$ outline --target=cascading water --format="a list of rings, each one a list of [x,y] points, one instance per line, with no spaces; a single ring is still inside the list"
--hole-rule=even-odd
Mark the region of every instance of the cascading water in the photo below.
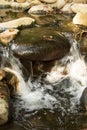
[[[72,46],[70,54],[59,61],[56,61],[55,65],[52,69],[50,73],[47,73],[46,77],[43,79],[42,75],[38,77],[37,80],[33,80],[33,77],[29,78],[28,82],[25,82],[23,75],[21,70],[22,66],[19,60],[17,59],[11,54],[11,57],[9,61],[12,67],[12,69],[8,68],[4,68],[5,70],[10,72],[16,75],[19,81],[17,93],[18,97],[14,100],[13,101],[13,105],[15,109],[14,116],[15,120],[18,120],[20,111],[24,110],[26,112],[25,113],[21,119],[22,120],[23,120],[22,124],[26,119],[27,121],[27,117],[31,116],[36,110],[36,112],[42,109],[52,110],[52,112],[54,112],[56,108],[58,115],[58,122],[62,122],[62,119],[67,115],[70,113],[76,113],[78,108],[77,107],[80,103],[80,98],[82,94],[83,91],[87,85],[87,78],[86,65],[84,59],[80,54],[78,47],[78,44],[75,40],[72,44]]]
[[[64,81],[62,80],[69,79],[69,86],[68,83],[66,87],[65,83],[63,86],[64,92],[67,92],[74,96],[70,99],[71,104],[70,108],[72,109],[75,105],[80,103],[80,98],[82,94],[83,91],[87,85],[87,69],[86,64],[83,57],[81,55],[79,51],[78,44],[75,40],[72,45],[71,51],[71,55],[64,58],[59,62],[60,61],[57,61],[55,66],[52,69],[51,74],[50,72],[47,76],[47,79],[46,80],[52,84],[62,84],[60,83]],[[60,87],[59,90],[60,92]],[[66,74],[65,72],[66,70]]]

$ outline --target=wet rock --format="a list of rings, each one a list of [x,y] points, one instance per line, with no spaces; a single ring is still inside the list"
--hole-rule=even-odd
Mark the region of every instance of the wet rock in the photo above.
[[[71,7],[72,11],[75,13],[87,13],[87,4],[73,4]]]
[[[57,1],[55,0],[39,0],[46,3],[55,3]]]
[[[77,13],[73,19],[73,23],[75,24],[87,26],[87,13]]]
[[[18,33],[20,31],[17,29],[9,29],[1,33],[0,34],[0,42],[4,44],[4,45],[8,45],[14,38]]]
[[[36,5],[31,7],[28,12],[30,14],[41,14],[52,13],[53,9],[49,6],[48,5],[40,4],[41,5]]]
[[[12,46],[12,50],[15,56],[19,57],[20,58],[25,58],[30,60],[39,61],[48,61],[56,59],[59,59],[66,55],[69,51],[70,47],[70,45],[68,41],[65,37],[60,34],[60,35],[55,32],[54,28],[51,28],[41,27],[39,28],[25,29],[21,31],[19,36],[17,37],[16,38],[14,44]]]
[[[0,82],[0,125],[2,125],[8,122],[10,115],[10,110],[9,112],[10,108],[10,93],[8,87],[5,83]]]
[[[87,86],[83,91],[80,101],[83,108],[84,107],[86,111],[87,109]]]
[[[27,17],[24,17],[20,18],[6,22],[0,23],[0,28],[3,29],[13,28],[17,28],[23,26],[28,26],[32,25],[35,21],[33,18]]]

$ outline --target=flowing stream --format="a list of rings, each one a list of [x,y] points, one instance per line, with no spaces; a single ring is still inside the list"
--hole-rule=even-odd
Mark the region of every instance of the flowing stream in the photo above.
[[[19,60],[12,55],[11,56],[10,61],[9,61],[12,66],[12,69],[8,68],[9,67],[4,67],[5,70],[11,72],[16,75],[19,81],[17,93],[16,97],[12,99],[13,105],[14,110],[13,108],[14,113],[13,116],[14,120],[21,122],[27,122],[29,116],[30,118],[33,114],[33,116],[43,109],[48,111],[52,113],[56,113],[57,111],[58,117],[56,120],[60,125],[61,123],[65,117],[65,115],[69,115],[69,113],[77,113],[80,105],[80,98],[84,89],[86,88],[87,84],[87,67],[83,57],[81,55],[79,51],[78,44],[75,40],[72,44],[72,47],[69,55],[68,55],[59,61],[57,61],[56,60],[55,65],[49,73],[47,72],[46,76],[43,79],[43,75],[41,75],[37,78],[35,80],[33,76],[29,78],[27,82],[25,82],[21,69],[22,67],[22,65]],[[30,125],[28,126],[27,124],[26,129],[28,129],[28,127],[30,127]],[[46,114],[46,113],[47,112],[43,113]],[[7,53],[6,56],[8,55]]]

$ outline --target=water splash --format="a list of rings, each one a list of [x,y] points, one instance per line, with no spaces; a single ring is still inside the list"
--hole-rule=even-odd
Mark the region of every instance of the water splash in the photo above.
[[[33,110],[44,108],[53,108],[53,104],[58,101],[56,99],[56,98],[47,93],[46,92],[46,91],[49,86],[49,90],[50,89],[49,85],[42,86],[40,82],[40,79],[32,83],[31,80],[31,78],[28,78],[30,79],[26,82],[25,83],[24,77],[22,71],[22,65],[19,60],[20,59],[15,58],[13,55],[12,53],[11,56],[9,60],[10,63],[12,67],[11,68],[5,67],[4,68],[5,71],[12,73],[16,76],[19,82],[18,83],[16,95],[19,101],[20,99],[21,101],[20,100],[18,105],[17,103],[15,107],[18,109],[16,110],[19,110],[23,108],[29,109],[30,111]]]
[[[27,109],[29,110],[27,111],[31,111],[39,109],[46,108],[52,109],[56,107],[56,108],[60,109],[64,112],[67,109],[67,111],[72,111],[74,110],[76,105],[79,104],[79,101],[82,93],[87,84],[87,78],[86,65],[84,59],[81,55],[79,51],[78,44],[75,40],[72,45],[71,51],[71,55],[69,55],[60,60],[55,62],[55,66],[52,69],[50,73],[47,73],[47,77],[45,79],[44,83],[42,83],[42,77],[40,77],[36,80],[32,82],[32,79],[29,78],[28,82],[25,82],[23,75],[21,70],[22,66],[19,60],[17,59],[12,55],[10,59],[10,64],[12,65],[12,69],[8,68],[5,68],[6,71],[10,71],[12,73],[16,75],[19,81],[17,94],[20,95],[18,102],[17,102],[13,105],[15,106],[17,111],[20,111],[22,108]],[[69,104],[70,104],[69,107],[68,104]]]
[[[83,57],[81,55],[79,51],[78,44],[75,40],[72,45],[71,51],[71,55],[69,56],[64,57],[62,60],[56,62],[55,66],[53,67],[51,71],[47,76],[47,80],[52,83],[54,83],[60,81],[64,78],[69,77],[76,79],[77,81],[81,83],[82,86],[86,86],[87,84],[87,79],[86,81],[87,75],[87,69],[86,64]]]
[[[83,57],[81,55],[79,51],[79,47],[77,42],[75,40],[72,45],[71,51],[71,55],[69,56],[64,57],[61,61],[57,61],[55,65],[52,69],[50,73],[47,75],[46,80],[47,81],[50,83],[55,85],[56,84],[61,84],[61,83],[64,79],[69,78],[70,80],[70,84],[68,86],[70,87],[65,87],[67,85],[64,85],[64,93],[65,92],[67,92],[71,94],[72,96],[72,98],[70,98],[71,105],[70,108],[71,109],[73,110],[75,107],[75,105],[80,103],[80,98],[82,94],[83,91],[87,85],[87,69],[86,64]],[[58,88],[58,85],[57,86]]]

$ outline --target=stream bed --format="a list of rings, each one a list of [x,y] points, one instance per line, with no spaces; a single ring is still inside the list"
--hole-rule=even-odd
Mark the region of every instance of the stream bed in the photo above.
[[[14,40],[10,48],[11,58],[6,57],[3,65],[8,68],[10,63],[13,68],[13,70],[20,80],[20,84],[19,93],[21,93],[17,96],[11,96],[11,117],[10,122],[3,126],[0,126],[0,130],[87,130],[87,114],[83,107],[80,103],[80,99],[83,92],[87,85],[87,61],[86,57],[87,51],[87,45],[86,41],[87,39],[86,28],[72,24],[72,15],[62,14],[58,14],[38,16],[31,16],[25,12],[24,13],[20,12],[16,12],[8,9],[0,9],[0,22],[4,22],[10,20],[25,16],[29,16],[35,18],[36,22],[34,26],[24,28],[24,27],[20,28],[20,32],[18,36]],[[2,54],[1,49],[2,51],[2,46],[4,45],[0,44],[0,53]],[[80,40],[80,34],[83,30],[84,32]],[[77,41],[74,47],[74,40],[78,40]],[[58,47],[61,51],[57,53]],[[69,51],[71,46],[72,50],[70,53]],[[57,42],[59,42],[63,45],[58,44],[57,46]],[[29,50],[29,46],[31,46],[31,50]],[[14,49],[16,45],[18,48]],[[79,43],[79,48],[77,47]],[[60,40],[63,39],[63,43],[62,40]]]

